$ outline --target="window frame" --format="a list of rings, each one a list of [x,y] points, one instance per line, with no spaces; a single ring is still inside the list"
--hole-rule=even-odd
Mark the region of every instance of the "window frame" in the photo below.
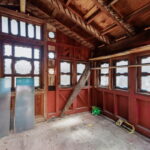
[[[86,68],[86,64],[88,63],[79,61],[77,62],[76,63],[76,81],[77,83],[80,79],[77,81],[77,77],[78,75],[82,76],[82,74],[84,73],[85,69],[84,69],[83,73],[80,73],[77,72],[77,66],[78,64],[82,64],[85,65],[85,68]],[[80,77],[80,78],[81,78],[81,77]]]
[[[116,73],[117,68],[117,64],[116,66],[117,62],[124,61],[128,61],[128,65],[130,65],[130,60],[127,58],[122,58],[124,59],[118,58],[120,59],[113,60],[113,64],[116,68],[113,69],[113,88],[116,90],[121,90],[128,91],[129,89],[129,68],[127,67],[128,72],[126,73]],[[126,88],[117,87],[116,84],[116,78],[117,76],[121,76],[122,75],[127,76],[127,81],[128,79],[127,84],[128,82],[128,87]]]
[[[68,88],[72,87],[72,83],[73,85],[72,80],[72,71],[73,67],[72,66],[73,64],[71,60],[60,60],[59,65],[59,86],[62,88]],[[70,73],[62,73],[61,70],[61,62],[65,62],[70,63]],[[61,85],[61,75],[70,75],[70,85]]]
[[[42,35],[43,29],[42,24],[34,23],[31,22],[33,21],[27,21],[23,19],[20,19],[18,16],[18,18],[4,14],[0,14],[0,32],[3,34],[9,35],[21,38],[25,38],[27,39],[41,41],[43,40],[43,35],[42,37],[43,33]],[[8,33],[2,32],[2,17],[7,17],[8,19]],[[14,35],[16,34],[12,34],[11,27],[11,20],[13,20],[13,19],[17,21],[18,33],[18,34]],[[32,37],[29,37],[28,26],[29,24],[33,25],[34,35],[33,39]],[[25,24],[25,34],[26,32],[25,36],[22,36],[21,33],[21,27],[20,22],[24,22]],[[40,26],[40,39],[39,39],[35,36],[37,35],[36,32],[36,26]]]
[[[142,74],[142,67],[143,66],[137,68],[137,92],[139,93],[146,94],[150,94],[150,91],[143,90],[141,89],[142,85],[141,86],[142,82],[141,84],[142,79],[141,81],[142,76],[150,76],[150,73],[143,72]],[[138,56],[137,59],[137,63],[140,65],[142,65],[142,59],[145,58],[150,57],[150,54],[145,54],[147,55]],[[150,63],[143,63],[146,64],[150,64]]]
[[[102,75],[101,70],[100,68],[99,70],[98,75],[99,79],[98,77],[98,83],[100,84],[98,84],[100,88],[107,88],[108,89],[110,85],[110,70],[108,67],[108,73],[107,74],[103,74]],[[108,85],[107,86],[103,86],[99,83],[101,83],[101,76],[107,76],[108,78]],[[108,61],[102,61],[98,63],[98,67],[102,68],[101,67],[101,65],[106,63],[106,65],[107,63],[109,68],[110,66],[110,62]]]
[[[42,47],[40,46],[28,45],[20,43],[3,42],[2,43],[2,56],[3,60],[2,58],[3,72],[2,70],[3,74],[3,77],[11,77],[11,88],[13,92],[15,89],[15,77],[29,77],[33,78],[35,77],[39,77],[40,81],[39,79],[39,86],[35,86],[35,89],[41,88],[42,78],[41,79],[42,75],[42,62],[41,64],[42,58]],[[30,73],[29,74],[25,74],[25,75],[17,73],[15,69],[15,62],[19,60],[26,60],[30,62],[31,62],[31,64],[32,68]],[[31,51],[32,55],[32,58],[19,57],[15,57],[14,55],[14,51],[15,47],[14,49],[15,46],[26,47],[31,48],[32,52]],[[5,74],[4,69],[4,64],[5,66],[4,61],[6,59],[11,59],[12,61],[11,67],[12,69],[12,73],[10,74]],[[4,46],[7,45],[7,44],[12,46],[12,55],[10,56],[4,56]],[[39,68],[40,66],[39,70],[39,74],[34,74],[34,61],[39,61],[40,63]],[[34,58],[34,49],[39,49],[40,52],[39,59]]]

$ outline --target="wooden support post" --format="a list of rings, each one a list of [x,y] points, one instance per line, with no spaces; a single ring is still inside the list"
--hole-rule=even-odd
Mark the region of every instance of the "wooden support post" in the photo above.
[[[26,0],[20,0],[20,12],[25,13],[26,11]]]
[[[90,64],[87,64],[87,65],[84,72],[79,81],[75,87],[68,100],[61,114],[62,117],[64,114],[69,108],[79,93],[82,88],[84,87],[86,82],[89,77],[91,72],[90,69]]]

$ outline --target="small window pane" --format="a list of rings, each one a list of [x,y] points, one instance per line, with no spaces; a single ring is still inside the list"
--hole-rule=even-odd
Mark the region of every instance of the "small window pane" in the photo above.
[[[8,17],[1,16],[3,17],[1,17],[2,25],[2,32],[4,33],[8,33]]]
[[[101,76],[100,81],[100,86],[104,86],[104,87],[109,85],[109,80],[108,76]]]
[[[143,76],[141,79],[141,89],[145,91],[150,92],[150,76]]]
[[[101,69],[101,74],[108,74],[109,72],[109,68],[103,68],[105,69]],[[105,64],[101,64],[100,68],[101,66],[101,68],[105,67],[109,67],[109,64],[107,63],[103,63]]]
[[[16,61],[15,65],[15,69],[16,73],[24,75],[26,74],[30,74],[32,70],[32,67],[31,62],[24,60],[18,60],[20,61]]]
[[[77,75],[77,83],[81,77],[81,75]]]
[[[4,47],[4,56],[12,56],[12,46],[8,44],[5,44]]]
[[[40,62],[38,61],[34,61],[34,74],[40,74]]]
[[[15,46],[15,57],[19,57],[32,58],[32,49],[27,47]]]
[[[36,39],[40,40],[41,38],[41,27],[36,25]]]
[[[142,72],[149,73],[150,73],[150,66],[143,66],[141,67],[142,71]],[[141,63],[144,64],[150,64],[150,57],[145,57],[147,58],[142,58]]]
[[[35,87],[39,87],[40,83],[40,78],[38,77],[34,77],[34,85]]]
[[[26,37],[26,23],[22,21],[20,21],[20,35],[24,37]]]
[[[12,78],[10,77],[5,77],[5,79],[7,79],[6,83],[7,81],[6,85],[7,83],[7,87],[12,87]]]
[[[49,52],[48,55],[49,60],[50,59],[54,59],[55,57],[55,53],[53,52]]]
[[[142,64],[150,63],[150,57],[145,57],[147,58],[142,58]]]
[[[127,73],[128,71],[128,67],[119,67],[121,68],[116,68],[116,73]],[[120,61],[116,63],[116,66],[124,66],[128,65],[128,61]]]
[[[71,69],[70,71],[71,64],[67,62],[61,62],[60,65],[60,72],[63,73],[70,73]]]
[[[125,89],[128,88],[128,77],[123,75],[119,75],[121,76],[116,76],[116,87]]]
[[[17,75],[14,79],[14,87],[16,87],[16,79],[19,78],[32,78],[29,76],[24,77],[18,76]]]
[[[48,34],[49,38],[53,39],[54,37],[55,39],[55,33],[53,32],[49,32]]]
[[[34,26],[32,24],[28,24],[28,37],[30,38],[34,38]]]
[[[72,83],[70,83],[71,78],[70,75],[61,75],[60,78],[60,85],[64,86],[68,86]]]
[[[17,35],[18,33],[18,22],[14,19],[13,18],[10,22],[11,32],[13,35]]]
[[[77,73],[83,74],[82,73],[84,72],[85,68],[85,64],[80,63],[78,64],[77,65]]]
[[[53,75],[54,74],[54,70],[55,69],[51,68],[48,70],[49,74]]]
[[[34,59],[39,59],[40,57],[40,50],[36,48],[34,50]]]
[[[10,59],[4,59],[4,74],[11,74],[12,72],[12,60]]]

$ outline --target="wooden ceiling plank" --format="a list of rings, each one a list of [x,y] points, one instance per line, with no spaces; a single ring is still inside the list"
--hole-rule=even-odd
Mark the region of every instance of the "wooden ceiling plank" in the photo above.
[[[102,56],[89,59],[91,61],[95,61],[108,59],[112,58],[117,57],[128,55],[138,53],[148,51],[150,50],[150,45],[145,45],[147,46],[143,46],[128,50],[127,51],[115,54],[106,56]]]
[[[134,17],[138,16],[138,15],[148,11],[150,10],[150,3],[147,4],[133,12],[126,17],[125,16],[124,20],[128,20],[133,18]]]
[[[63,8],[63,4],[58,0],[45,0],[44,3],[48,5],[50,5],[53,7],[50,9],[55,9],[53,8],[57,9],[58,15],[60,15],[61,14],[66,16],[67,17],[69,18],[67,19],[73,20],[71,21],[78,25],[84,30],[90,34],[91,34],[99,40],[105,43],[109,44],[110,42],[109,38],[106,36],[101,36],[99,31],[97,29],[90,25],[86,25],[86,23],[79,17],[73,13],[68,8],[64,7]],[[38,8],[39,6],[38,4],[40,3],[35,3],[33,4],[37,5]],[[43,11],[45,11],[45,12],[47,11],[43,8],[42,7]],[[95,34],[95,32],[97,33],[99,34]],[[62,6],[61,8],[60,5],[62,5]],[[43,3],[43,1],[40,2]],[[74,17],[71,16],[75,15],[74,16]],[[87,27],[90,26],[90,28]],[[65,12],[67,11],[68,13]],[[56,17],[55,15],[54,17]],[[91,29],[92,27],[92,31]]]
[[[20,12],[25,13],[26,11],[26,0],[20,0]]]
[[[90,16],[91,17],[87,20],[87,24],[90,24],[97,16],[100,12],[100,10],[97,10],[94,14]]]
[[[94,13],[98,10],[97,6],[93,6],[84,16],[84,17],[82,18],[87,19]]]
[[[68,5],[70,4],[72,0],[67,0],[66,5],[66,6],[70,6]]]
[[[97,6],[110,17],[121,27],[125,30],[126,33],[130,36],[135,34],[133,27],[131,27],[131,25],[125,23],[123,19],[111,8],[106,4],[105,5],[105,1],[103,0],[94,0]]]
[[[85,39],[73,31],[71,29],[60,22],[58,20],[50,18],[50,15],[48,19],[48,14],[47,14],[37,7],[32,5],[33,4],[27,3],[27,9],[32,11],[30,12],[33,13],[36,17],[37,13],[36,14],[33,10],[32,12],[33,9],[37,11],[39,11],[40,15],[42,12],[44,16],[45,14],[46,21],[51,24],[55,26],[57,30],[58,29],[61,30],[64,34],[72,38],[73,40],[74,38],[77,42],[82,44],[82,45],[92,49],[94,48],[94,45],[91,43],[87,41],[85,40],[87,39]],[[37,17],[39,17],[38,15]]]
[[[115,24],[112,24],[101,31],[101,34],[104,35],[108,33],[109,31],[110,33],[110,29],[111,30],[118,25],[114,23]]]

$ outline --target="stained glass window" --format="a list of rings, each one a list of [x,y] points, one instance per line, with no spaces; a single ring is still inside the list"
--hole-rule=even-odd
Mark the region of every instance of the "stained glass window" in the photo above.
[[[3,17],[1,17],[2,27],[2,32],[4,33],[8,33],[9,32],[8,21],[8,17],[1,16]]]
[[[10,21],[11,26],[10,24],[11,29],[11,33],[14,35],[17,35],[18,33],[18,24],[17,20],[13,19]]]
[[[26,37],[26,23],[22,21],[20,21],[20,35],[24,37]]]
[[[28,24],[28,37],[30,38],[34,38],[34,26],[32,24]]]
[[[4,62],[4,74],[6,78],[11,78],[11,84],[13,89],[15,86],[15,82],[17,77],[32,77],[34,78],[36,87],[39,87],[40,85],[40,64],[41,66],[40,59],[40,48],[31,47],[27,47],[19,45],[4,44],[3,46],[4,50],[3,48],[4,54],[3,52]],[[13,82],[14,80],[14,84]]]
[[[17,74],[22,74],[23,75],[30,74],[32,70],[32,65],[30,61],[24,60],[18,60],[17,62],[16,60],[15,66],[15,70]]]

